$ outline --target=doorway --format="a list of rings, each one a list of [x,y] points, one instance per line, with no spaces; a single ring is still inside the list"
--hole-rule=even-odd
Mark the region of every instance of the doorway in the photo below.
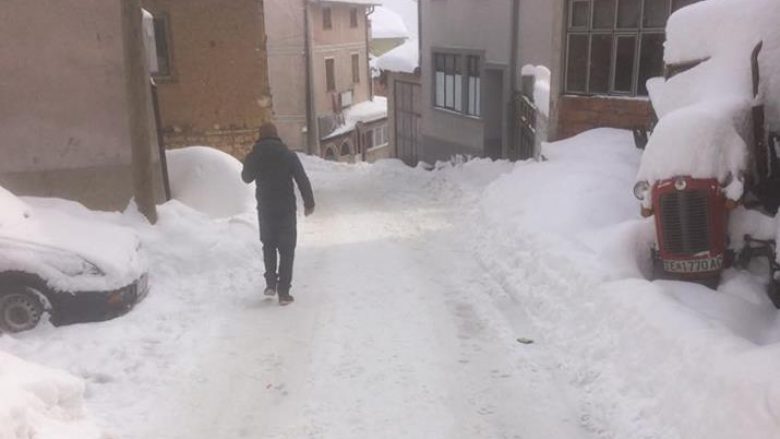
[[[496,69],[486,68],[484,72],[484,81],[482,81],[482,109],[484,128],[483,127],[484,139],[484,155],[492,159],[498,159],[502,157],[504,138],[504,121],[505,117],[504,90],[504,70]]]

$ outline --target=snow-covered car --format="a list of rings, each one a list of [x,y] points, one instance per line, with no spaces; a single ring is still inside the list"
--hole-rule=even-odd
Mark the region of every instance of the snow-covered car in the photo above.
[[[31,329],[36,326],[45,312],[49,311],[51,323],[57,326],[71,323],[107,320],[123,314],[144,298],[148,291],[147,275],[139,238],[131,229],[105,221],[86,209],[78,210],[67,204],[31,206],[0,187],[0,331],[17,332]]]

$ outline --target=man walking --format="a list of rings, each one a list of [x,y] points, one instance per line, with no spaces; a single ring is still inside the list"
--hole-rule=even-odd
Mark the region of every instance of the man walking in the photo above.
[[[245,159],[242,172],[242,179],[247,183],[256,182],[256,196],[261,240],[263,247],[266,286],[265,295],[272,296],[278,293],[279,304],[283,306],[295,301],[290,294],[294,258],[297,236],[296,213],[296,198],[294,192],[293,179],[297,185],[303,199],[306,217],[313,213],[315,205],[311,185],[298,156],[281,141],[273,124],[267,123],[260,127],[258,140]]]

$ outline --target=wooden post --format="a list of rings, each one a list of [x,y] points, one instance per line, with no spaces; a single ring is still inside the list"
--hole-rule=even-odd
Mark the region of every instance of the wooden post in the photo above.
[[[154,166],[152,154],[152,141],[150,125],[151,117],[149,110],[149,85],[142,31],[142,12],[140,0],[118,0],[121,2],[122,30],[124,53],[126,96],[126,108],[128,121],[130,141],[132,149],[132,172],[135,201],[140,212],[153,224],[157,222],[157,215],[154,192]]]

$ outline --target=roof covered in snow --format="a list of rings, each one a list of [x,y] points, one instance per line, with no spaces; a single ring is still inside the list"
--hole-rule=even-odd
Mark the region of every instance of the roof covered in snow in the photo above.
[[[344,118],[344,123],[338,126],[335,130],[323,137],[324,140],[336,137],[344,134],[353,131],[357,123],[367,123],[376,121],[387,117],[387,98],[380,96],[375,96],[373,100],[361,102],[345,110],[343,114]]]
[[[405,39],[410,37],[409,31],[401,16],[397,13],[385,7],[376,7],[373,13],[369,16],[371,23],[371,33],[372,39],[396,39],[400,38]]]
[[[409,39],[403,44],[393,49],[382,55],[377,59],[375,64],[378,69],[385,71],[408,73],[413,73],[419,65],[419,43],[417,39]]]

